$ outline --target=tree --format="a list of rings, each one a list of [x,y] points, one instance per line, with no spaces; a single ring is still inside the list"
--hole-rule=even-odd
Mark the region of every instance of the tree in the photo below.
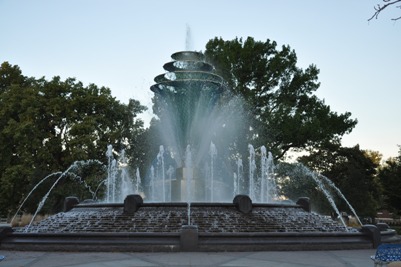
[[[374,165],[378,167],[379,169],[383,156],[380,152],[371,150],[365,150],[363,151],[365,156],[366,157],[372,161]]]
[[[378,175],[383,186],[384,192],[385,203],[384,207],[401,215],[401,197],[400,193],[401,187],[401,146],[397,157],[393,158],[389,158],[385,163],[380,169]]]
[[[133,161],[138,161],[139,156],[135,156],[136,151],[132,146],[137,146],[139,137],[143,129],[143,122],[136,116],[145,109],[138,101],[132,100],[126,105],[121,103],[111,96],[110,89],[92,84],[86,86],[72,78],[62,81],[58,76],[49,81],[43,78],[37,79],[24,77],[18,67],[3,62],[0,72],[0,135],[0,148],[2,149],[0,161],[0,209],[3,216],[15,210],[21,200],[42,178],[51,173],[64,171],[77,161],[94,159],[106,162],[105,152],[108,144],[112,144],[116,151],[126,148],[131,151],[131,157]],[[50,211],[61,202],[66,195],[74,193],[84,198],[92,197],[79,183],[70,176],[61,180],[52,197]],[[26,210],[32,212],[54,181],[54,177],[41,187],[29,202]],[[91,176],[88,170],[80,170],[80,174],[85,174],[87,184],[94,189],[105,177],[95,172]]]
[[[373,19],[373,18],[378,19],[379,14],[383,11],[390,6],[392,6],[398,3],[401,3],[401,0],[382,0],[383,2],[383,4],[378,4],[374,7],[375,11],[373,15],[367,20],[369,21]],[[390,19],[394,21],[401,19],[401,16],[394,18]],[[398,8],[401,8],[401,4],[397,6],[394,7]]]
[[[268,40],[264,42],[256,41],[249,36],[244,42],[241,38],[228,41],[218,38],[209,41],[206,46],[205,56],[216,67],[216,71],[226,80],[233,93],[244,98],[249,108],[250,115],[245,122],[247,131],[242,139],[245,144],[251,143],[257,146],[266,145],[277,158],[282,158],[290,149],[301,150],[317,146],[322,143],[338,141],[342,135],[350,132],[356,124],[356,120],[351,119],[351,114],[348,112],[341,114],[331,111],[330,107],[313,94],[321,85],[317,82],[319,70],[312,64],[305,71],[296,66],[297,58],[294,50],[288,46],[284,46],[278,51],[276,42]]]
[[[0,77],[1,81],[0,86],[0,93],[1,93],[9,86],[13,84],[23,84],[26,78],[26,77],[23,76],[21,71],[19,67],[15,65],[16,66],[13,66],[7,62],[3,62],[0,67]]]

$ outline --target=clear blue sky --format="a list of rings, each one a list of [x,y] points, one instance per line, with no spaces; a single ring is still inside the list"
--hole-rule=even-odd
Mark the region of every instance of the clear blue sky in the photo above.
[[[192,49],[202,52],[208,40],[217,36],[227,40],[250,36],[262,41],[268,39],[276,41],[279,45],[288,44],[297,52],[299,67],[305,68],[314,63],[320,70],[319,80],[321,85],[316,94],[337,113],[348,111],[360,121],[351,134],[343,138],[343,146],[353,146],[357,144],[362,148],[381,152],[385,159],[398,154],[398,147],[401,143],[400,73],[401,69],[401,20],[393,23],[389,18],[401,15],[401,10],[393,8],[383,13],[378,20],[366,21],[373,13],[373,6],[382,0],[339,0],[333,1],[311,0],[302,1],[296,0],[279,1],[261,0],[247,0],[191,1],[187,0],[153,1],[70,0],[66,1],[46,0],[0,0],[0,62],[7,61],[20,67],[24,75],[38,78],[44,76],[49,79],[57,75],[63,78],[74,77],[85,84],[93,83],[97,85],[109,87],[116,98],[126,103],[129,98],[133,98],[150,107],[152,94],[149,88],[155,76],[163,72],[162,65],[169,61],[171,53],[186,49],[186,25],[190,26],[192,38]],[[151,115],[146,113],[143,118],[148,121]]]

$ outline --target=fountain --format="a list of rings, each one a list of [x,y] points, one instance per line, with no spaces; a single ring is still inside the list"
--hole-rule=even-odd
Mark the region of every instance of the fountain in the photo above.
[[[364,225],[359,228],[351,228],[328,217],[313,213],[307,196],[300,198],[296,202],[280,201],[276,190],[273,158],[265,147],[255,148],[249,143],[247,157],[233,156],[226,149],[228,143],[233,140],[242,112],[240,99],[227,96],[224,80],[213,72],[213,66],[205,62],[201,52],[183,51],[172,54],[172,61],[164,65],[165,73],[157,76],[151,89],[155,94],[155,102],[158,109],[163,140],[153,165],[149,167],[149,175],[142,178],[137,168],[134,178],[130,178],[124,151],[120,152],[117,160],[114,155],[112,146],[108,146],[106,154],[108,160],[107,179],[102,183],[106,188],[105,202],[82,202],[72,197],[67,197],[64,210],[36,224],[23,228],[0,228],[0,249],[107,251],[233,251],[370,248],[375,247],[381,242],[390,242],[398,239],[392,229],[379,229],[372,225]],[[335,185],[315,173],[310,175],[325,193],[336,211],[335,204],[325,187]]]

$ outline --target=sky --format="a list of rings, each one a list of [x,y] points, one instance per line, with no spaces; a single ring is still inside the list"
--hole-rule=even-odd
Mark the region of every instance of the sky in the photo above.
[[[87,85],[91,83],[110,88],[113,96],[125,104],[132,97],[150,108],[141,116],[147,124],[151,117],[151,99],[153,95],[149,88],[155,76],[164,72],[162,65],[171,60],[171,53],[188,49],[204,52],[206,43],[215,37],[220,37],[226,40],[251,37],[258,41],[275,40],[279,46],[288,45],[297,53],[299,67],[304,69],[313,63],[320,71],[319,77],[320,87],[315,94],[337,113],[351,112],[358,123],[351,133],[343,137],[343,145],[349,147],[359,144],[360,148],[381,152],[384,159],[397,156],[401,142],[400,74],[401,68],[401,20],[395,22],[390,19],[401,15],[401,9],[391,8],[379,15],[379,19],[367,22],[374,12],[373,7],[383,0],[338,0],[334,1],[308,0],[303,1],[295,0],[278,1],[266,0],[205,0],[201,1],[179,0],[162,1],[148,0],[144,1],[128,0],[71,0],[67,1],[53,0],[0,0],[0,63],[6,61],[13,65],[18,65],[25,76],[50,79],[57,75],[63,79],[73,77]],[[188,28],[191,38],[186,38]]]

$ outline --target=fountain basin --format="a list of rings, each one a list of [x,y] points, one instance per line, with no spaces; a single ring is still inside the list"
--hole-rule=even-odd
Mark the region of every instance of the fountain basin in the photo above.
[[[233,203],[191,203],[191,225],[188,226],[188,211],[186,203],[143,203],[135,213],[124,213],[124,204],[118,203],[107,204],[95,203],[77,204],[69,211],[56,214],[28,228],[18,228],[8,229],[0,240],[0,249],[32,250],[73,251],[246,251],[271,250],[304,250],[359,249],[374,248],[377,244],[379,230],[374,231],[363,229],[349,231],[330,218],[306,211],[301,205],[279,204],[252,204],[252,210],[248,213],[243,212]],[[397,239],[394,232],[386,231],[386,239]]]

